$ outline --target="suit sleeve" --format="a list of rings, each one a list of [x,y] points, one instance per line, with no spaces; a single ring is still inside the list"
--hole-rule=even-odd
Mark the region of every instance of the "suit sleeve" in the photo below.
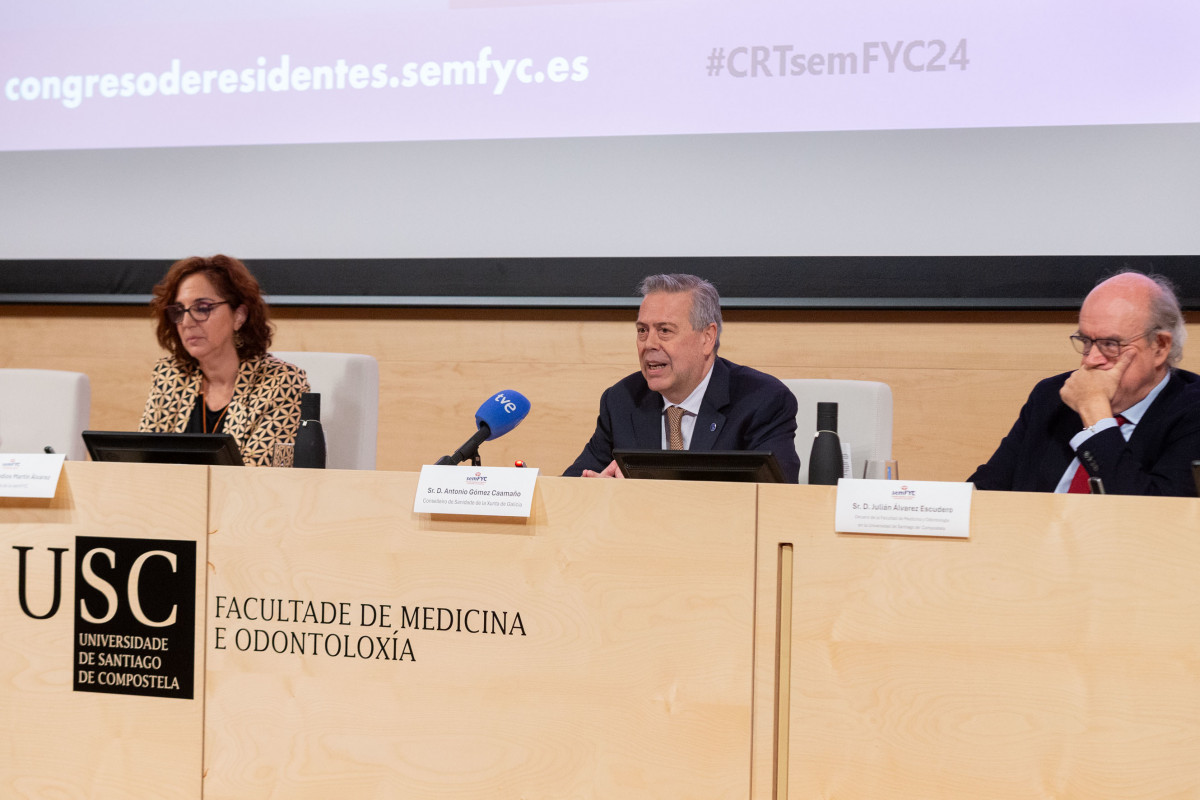
[[[613,389],[609,389],[602,394],[596,428],[591,438],[575,461],[563,472],[563,476],[572,477],[579,477],[585,469],[599,472],[606,468],[613,459],[613,440],[611,416],[608,406],[609,393]]]
[[[775,385],[772,389],[770,398],[761,408],[763,413],[754,415],[746,432],[746,450],[768,450],[774,453],[787,483],[798,483],[801,463],[797,450],[795,438],[797,427],[798,404],[794,394],[778,381],[772,381]]]
[[[967,480],[981,490],[1012,491],[1020,453],[1029,429],[1029,417],[1033,400],[1032,395],[1022,408],[1018,418],[995,452],[985,464],[979,466]]]
[[[173,398],[172,385],[179,383],[173,376],[178,375],[168,359],[161,359],[155,366],[152,375],[152,384],[137,430],[141,432],[173,432],[176,415],[172,412]]]
[[[1114,427],[1095,434],[1082,443],[1076,453],[1090,475],[1101,479],[1107,494],[1157,496],[1196,496],[1196,488],[1191,469],[1191,461],[1200,458],[1200,394],[1189,407],[1178,408],[1169,426],[1161,434],[1162,440],[1152,443],[1153,458],[1139,455],[1139,448],[1134,446],[1138,435],[1136,428],[1130,443],[1126,441],[1118,428]]]
[[[245,464],[255,466],[267,466],[271,464],[276,442],[293,442],[299,427],[301,396],[310,389],[305,372],[300,368],[285,362],[276,362],[280,366],[265,377],[257,391],[255,399],[260,408],[260,414],[240,445],[242,457]]]

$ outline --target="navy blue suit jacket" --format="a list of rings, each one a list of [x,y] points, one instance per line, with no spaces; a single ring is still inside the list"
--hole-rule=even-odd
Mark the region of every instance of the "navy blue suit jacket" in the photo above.
[[[717,357],[695,424],[689,449],[695,451],[730,450],[768,450],[774,453],[786,481],[798,483],[800,463],[795,446],[797,402],[791,391],[773,376]],[[614,449],[658,449],[662,447],[663,396],[650,390],[642,374],[637,371],[603,392],[596,430],[578,458],[563,474],[578,477],[584,469],[602,471],[612,462]]]
[[[1173,370],[1169,381],[1135,427],[1128,443],[1116,427],[1099,432],[1085,441],[1077,454],[1090,475],[1101,479],[1108,494],[1196,496],[1190,461],[1200,458],[1200,376],[1183,370]],[[968,479],[980,489],[1053,492],[1075,454],[1068,441],[1084,428],[1080,416],[1061,400],[1059,392],[1070,372],[1037,383],[1016,422],[993,456]]]

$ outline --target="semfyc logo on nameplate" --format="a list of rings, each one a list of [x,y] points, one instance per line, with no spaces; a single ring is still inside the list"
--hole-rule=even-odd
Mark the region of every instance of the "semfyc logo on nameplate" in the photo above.
[[[842,533],[863,533],[968,538],[973,485],[969,483],[918,481],[840,479],[838,483],[835,518],[835,530]]]
[[[488,516],[530,517],[532,500],[539,470],[535,468],[503,467],[466,467],[442,465],[427,465],[422,468],[415,497],[414,512],[421,513]]]
[[[20,454],[0,454],[0,497],[37,498],[53,498],[65,458],[64,454]]]

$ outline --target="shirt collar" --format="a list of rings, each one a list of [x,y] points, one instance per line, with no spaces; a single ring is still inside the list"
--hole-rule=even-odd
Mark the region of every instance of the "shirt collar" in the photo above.
[[[1139,423],[1142,417],[1167,384],[1170,378],[1170,371],[1169,369],[1167,375],[1148,393],[1146,397],[1123,412],[1121,414],[1128,422],[1135,425]]]
[[[712,364],[705,376],[689,396],[683,402],[676,404],[671,403],[663,396],[663,411],[673,405],[678,405],[691,415],[698,416],[702,403],[703,399],[712,376],[713,366]]]

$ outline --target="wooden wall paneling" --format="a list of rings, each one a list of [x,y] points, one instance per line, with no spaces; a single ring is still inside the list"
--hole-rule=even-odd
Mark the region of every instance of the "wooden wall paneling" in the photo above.
[[[356,352],[374,355],[380,362],[379,469],[413,470],[458,446],[471,432],[474,410],[496,390],[517,389],[532,399],[533,412],[515,431],[481,448],[485,463],[499,465],[521,458],[555,475],[572,462],[592,432],[601,391],[636,368],[632,310],[342,309],[285,307],[275,310],[277,349]],[[1075,328],[1071,312],[782,312],[729,310],[720,352],[728,358],[781,376],[884,380],[892,385],[895,402],[894,453],[905,477],[961,481],[994,451],[1036,380],[1077,366],[1077,358],[1065,339]],[[93,428],[128,429],[137,424],[148,388],[150,369],[159,353],[145,309],[120,307],[0,306],[0,366],[61,368],[88,372],[93,382]],[[802,459],[807,459],[808,441],[797,442]],[[1189,356],[1183,366],[1200,367],[1200,358]]]

